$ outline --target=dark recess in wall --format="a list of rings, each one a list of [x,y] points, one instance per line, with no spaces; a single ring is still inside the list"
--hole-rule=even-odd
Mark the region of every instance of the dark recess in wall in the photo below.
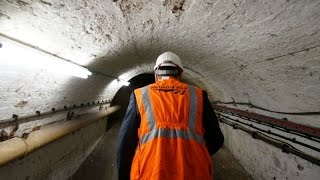
[[[107,126],[107,130],[111,128],[114,124],[118,123],[118,121],[123,119],[128,105],[130,96],[134,89],[142,87],[155,82],[153,74],[140,74],[140,75],[133,77],[130,81],[129,79],[130,85],[131,86],[125,86],[121,87],[115,95],[111,102],[111,106],[118,105],[122,106],[121,107],[120,111],[109,116]]]

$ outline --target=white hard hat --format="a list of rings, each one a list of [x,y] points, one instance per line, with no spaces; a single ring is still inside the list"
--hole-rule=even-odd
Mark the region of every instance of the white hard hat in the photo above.
[[[180,58],[175,54],[171,52],[165,52],[159,56],[156,61],[156,65],[154,66],[154,70],[155,70],[159,67],[164,66],[168,66],[177,67],[181,69],[183,72],[183,66],[182,66]]]

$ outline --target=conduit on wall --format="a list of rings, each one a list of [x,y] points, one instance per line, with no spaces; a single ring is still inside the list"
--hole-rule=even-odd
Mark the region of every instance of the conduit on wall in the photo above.
[[[238,120],[238,119],[231,118],[230,116],[224,115],[221,113],[217,113],[217,115],[218,117],[227,119],[233,121],[231,122],[236,122],[237,124],[241,124],[254,129],[258,130],[258,131],[266,133],[280,138],[285,140],[290,141],[296,144],[298,144],[313,150],[320,152],[320,149],[314,146],[307,144],[302,141],[298,141],[294,136],[294,138],[290,138],[279,134],[277,133],[275,133],[270,130],[265,130],[255,126],[253,124],[249,124]]]
[[[310,140],[315,140],[309,136],[312,136],[318,139],[319,129],[298,124],[291,122],[285,121],[271,117],[248,112],[236,109],[220,106],[214,105],[214,107],[217,112],[218,117],[219,121],[233,127],[234,129],[238,129],[243,131],[251,135],[255,139],[259,139],[269,144],[279,148],[285,153],[291,153],[296,155],[308,161],[320,166],[320,159],[311,155],[307,154],[304,152],[285,142],[271,137],[265,134],[258,131],[254,131],[239,124],[237,124],[241,122],[231,122],[233,119],[226,116],[220,115],[220,113],[229,113],[233,116],[249,118],[257,120],[257,121],[266,123],[283,128],[289,129],[289,131],[295,131],[303,134],[307,134]]]
[[[252,137],[252,138],[257,139],[259,139],[265,142],[281,149],[282,149],[282,152],[287,153],[291,153],[296,155],[308,161],[318,165],[319,167],[320,165],[320,159],[305,153],[295,148],[289,144],[279,140],[277,140],[266,135],[262,133],[257,131],[253,131],[249,129],[237,124],[238,123],[233,123],[223,118],[219,118],[219,121],[233,127],[235,129],[239,129],[253,136]]]
[[[265,111],[279,114],[296,115],[305,115],[303,116],[312,115],[320,115],[320,113],[319,111],[311,112],[284,112],[271,110],[266,108],[255,105],[250,102],[236,102],[234,101],[230,102],[226,102],[216,101],[212,103],[215,105],[221,104],[228,105],[245,105],[251,108],[253,108]]]
[[[52,108],[51,111],[44,112],[36,111],[36,114],[31,115],[21,116],[21,117],[15,114],[12,115],[12,118],[11,118],[0,120],[0,124],[4,124],[7,123],[20,121],[24,120],[28,120],[33,118],[37,118],[39,117],[48,115],[65,111],[75,110],[76,109],[88,107],[100,106],[101,107],[106,104],[110,104],[110,100],[108,101],[99,101],[96,103],[93,101],[90,105],[90,102],[89,101],[86,105],[82,103],[79,105],[78,106],[74,104],[73,106],[65,106],[62,108],[58,109]]]
[[[27,138],[23,139],[24,138],[13,138],[6,141],[0,143],[0,167],[18,158],[23,157],[37,149],[58,139],[69,134],[89,125],[119,110],[121,106],[113,106],[107,109],[104,109],[98,112],[84,115],[78,119],[63,122],[45,127],[44,128],[30,133]]]
[[[313,127],[300,124],[271,117],[254,113],[241,110],[213,104],[214,109],[220,111],[225,112],[230,114],[234,114],[242,118],[242,117],[255,120],[259,123],[264,123],[269,125],[273,127],[279,127],[284,129],[289,132],[290,131],[292,131],[304,135],[310,139],[314,138],[316,139],[320,139],[320,128]]]

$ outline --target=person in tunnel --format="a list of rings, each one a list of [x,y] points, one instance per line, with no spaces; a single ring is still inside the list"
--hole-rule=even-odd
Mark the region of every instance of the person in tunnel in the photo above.
[[[171,52],[165,52],[158,57],[154,68],[156,83],[137,89],[131,94],[129,104],[123,121],[120,130],[117,148],[117,171],[119,180],[137,179],[156,180],[176,180],[180,179],[189,180],[199,179],[204,180],[211,180],[213,175],[212,168],[211,156],[220,149],[224,141],[223,135],[220,129],[218,121],[213,109],[208,98],[207,92],[197,87],[181,82],[183,67],[179,57],[175,54]]]

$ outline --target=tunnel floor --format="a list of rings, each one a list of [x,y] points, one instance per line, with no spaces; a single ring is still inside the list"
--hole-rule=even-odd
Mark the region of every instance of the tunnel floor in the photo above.
[[[112,126],[106,133],[102,140],[85,161],[73,176],[73,177],[69,179],[76,180],[93,180],[91,179],[100,180],[117,180],[116,169],[116,162],[115,158],[116,150],[116,145],[119,131],[121,124],[120,122]],[[245,170],[237,161],[231,153],[223,146],[213,157],[214,173],[214,180],[229,180],[233,179],[242,180],[250,180],[252,179],[248,173]]]

